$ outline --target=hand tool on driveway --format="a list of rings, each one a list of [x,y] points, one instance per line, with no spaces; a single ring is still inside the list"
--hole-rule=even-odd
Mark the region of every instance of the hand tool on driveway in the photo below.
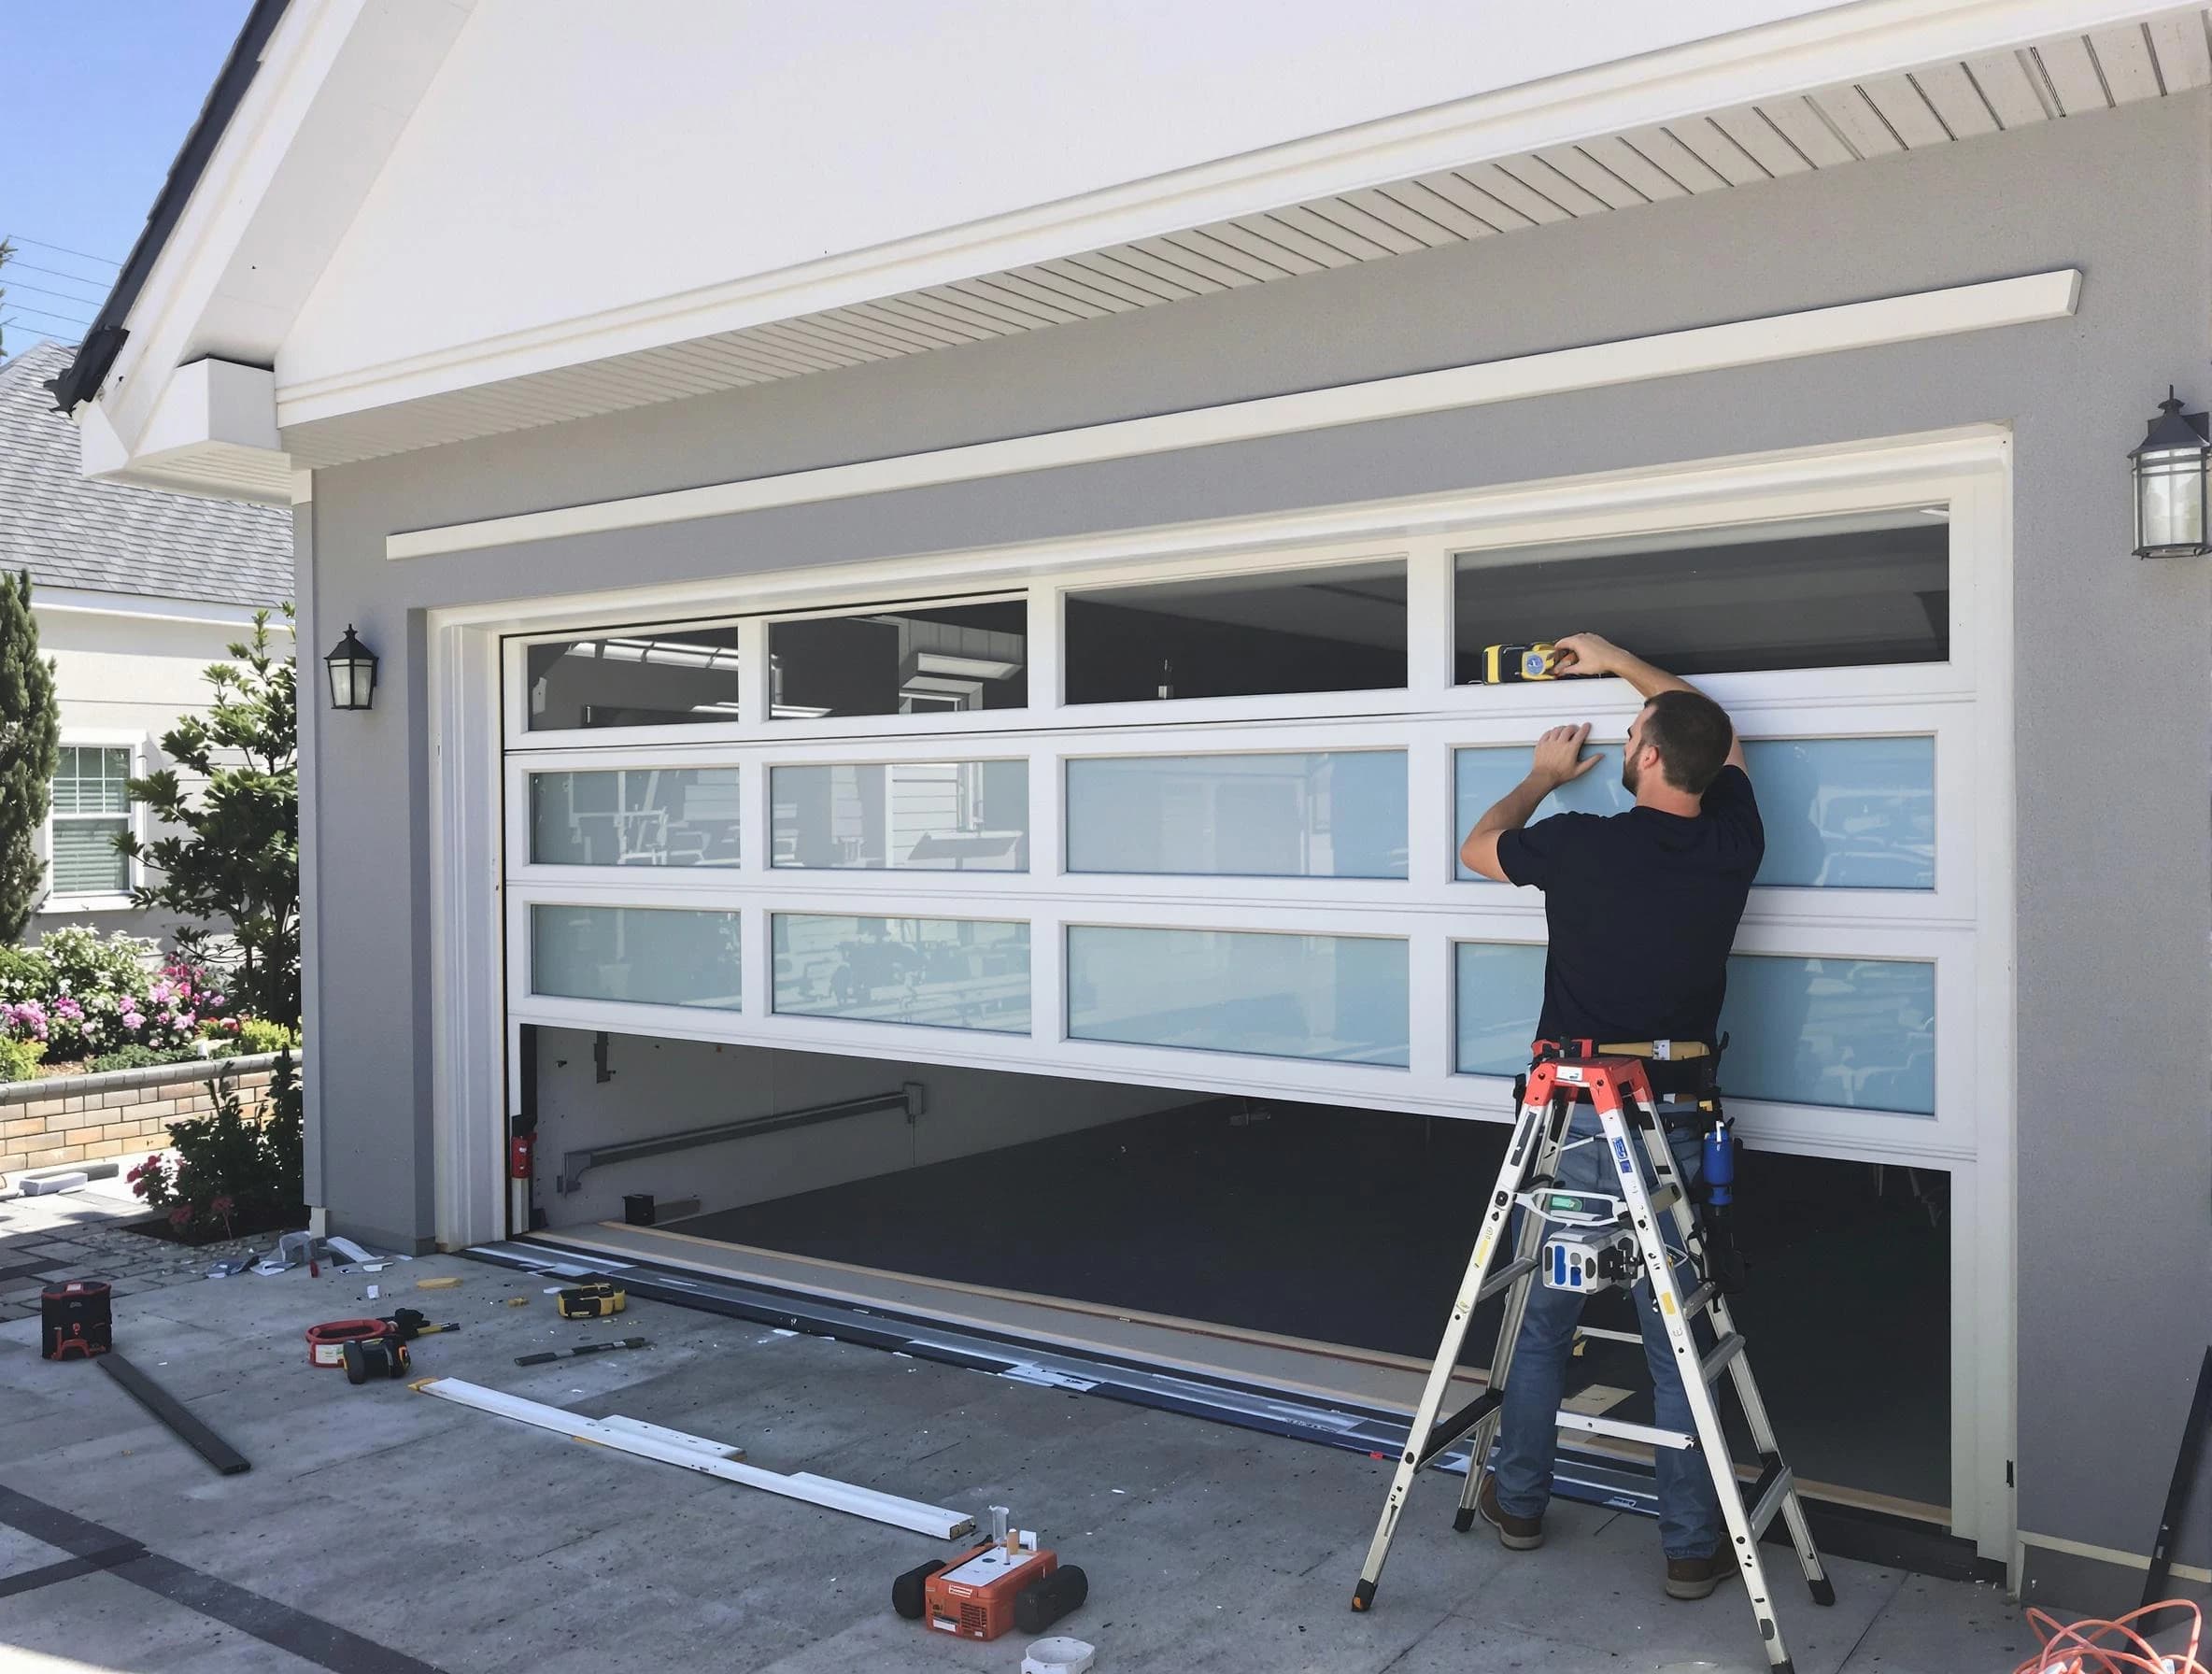
[[[1061,1565],[1053,1550],[1040,1548],[1035,1533],[1010,1528],[1008,1507],[993,1506],[993,1539],[955,1557],[949,1564],[936,1560],[898,1576],[892,1586],[894,1610],[905,1620],[924,1620],[931,1629],[971,1639],[992,1640],[1012,1630],[1036,1635],[1079,1608],[1087,1596],[1087,1578],[1080,1567]]]
[[[649,1341],[640,1336],[534,1353],[517,1357],[515,1363],[519,1367],[546,1364],[562,1359],[612,1351],[643,1349],[650,1346]]]

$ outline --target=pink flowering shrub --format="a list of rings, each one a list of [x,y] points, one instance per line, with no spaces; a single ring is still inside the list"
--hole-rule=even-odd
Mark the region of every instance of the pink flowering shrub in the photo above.
[[[72,927],[48,932],[35,950],[17,950],[0,972],[0,1030],[12,1039],[42,1043],[50,1061],[86,1058],[135,1045],[157,1052],[180,1051],[212,1029],[234,1030],[236,1021],[227,1016],[221,985],[199,963],[176,956],[161,963],[154,943],[120,934],[104,938],[88,928]]]

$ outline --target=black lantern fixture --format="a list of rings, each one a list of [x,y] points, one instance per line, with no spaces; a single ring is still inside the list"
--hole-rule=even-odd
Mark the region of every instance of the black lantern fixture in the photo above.
[[[2205,413],[2186,414],[2170,386],[2168,398],[2160,404],[2160,416],[2149,421],[2145,441],[2130,452],[2135,496],[2135,556],[2142,558],[2194,557],[2212,552],[2212,497],[2208,497],[2208,484],[2212,484],[2212,429]]]
[[[378,660],[358,637],[350,623],[339,644],[325,657],[333,709],[366,711],[372,707]]]

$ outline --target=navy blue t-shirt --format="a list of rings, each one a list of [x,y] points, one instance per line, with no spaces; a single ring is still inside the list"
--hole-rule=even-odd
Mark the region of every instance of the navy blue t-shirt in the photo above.
[[[1550,940],[1538,1037],[1614,1042],[1668,1039],[1713,1042],[1725,992],[1726,963],[1764,849],[1764,830],[1749,778],[1740,769],[1726,765],[1707,789],[1699,815],[1689,818],[1640,806],[1612,816],[1567,812],[1499,836],[1496,855],[1510,881],[1544,890]]]

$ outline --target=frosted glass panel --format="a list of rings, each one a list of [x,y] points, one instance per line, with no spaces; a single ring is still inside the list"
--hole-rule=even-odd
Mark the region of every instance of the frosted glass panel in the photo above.
[[[1028,925],[1017,922],[774,914],[774,1010],[779,1014],[827,1016],[1025,1034],[1029,1030],[1030,974]]]
[[[740,860],[739,772],[734,768],[694,769],[655,768],[530,774],[530,858],[536,864],[606,866],[735,866]]]
[[[1737,1097],[1925,1115],[1934,1114],[1935,970],[1933,963],[1903,960],[1804,959],[1739,955],[1732,960],[1723,1027],[1733,1037],[1722,1069],[1723,1088]]]
[[[1403,751],[1282,753],[1069,760],[1067,767],[1068,865],[1070,872],[1304,877],[1404,878],[1407,874],[1407,765]]]
[[[1546,948],[1540,944],[1462,943],[1455,948],[1455,1071],[1464,1074],[1514,1076],[1527,1069],[1541,1003]]]
[[[1766,853],[1755,882],[1761,886],[1931,890],[1935,887],[1934,740],[1925,737],[1756,740],[1746,745],[1746,755],[1766,835]],[[1462,749],[1456,752],[1457,843],[1482,814],[1526,774],[1531,755],[1527,747]],[[1567,811],[1609,814],[1625,811],[1634,802],[1620,783],[1620,745],[1601,749],[1602,764],[1546,798],[1534,818]],[[1484,881],[1462,864],[1458,877]]]
[[[1722,1028],[1731,1037],[1722,1070],[1723,1091],[1737,1098],[1923,1115],[1934,1114],[1935,966],[1921,960],[1802,959],[1739,954],[1731,958]],[[1525,1069],[1541,1003],[1544,948],[1522,944],[1466,943],[1456,948],[1456,1071],[1509,1077]]]
[[[740,915],[730,912],[535,904],[532,908],[532,991],[543,995],[736,1010],[741,1006]]]
[[[771,779],[775,867],[1027,872],[1028,863],[1028,762],[1016,760],[775,767]]]
[[[1408,953],[1403,940],[1102,927],[1070,927],[1068,933],[1069,1029],[1077,1038],[1281,1057],[1331,1059],[1402,1067],[1409,1062]]]

